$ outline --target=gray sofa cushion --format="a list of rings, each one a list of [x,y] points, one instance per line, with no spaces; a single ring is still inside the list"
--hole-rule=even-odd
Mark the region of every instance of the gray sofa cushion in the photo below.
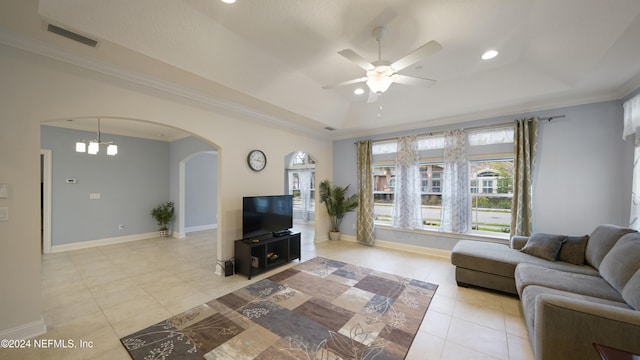
[[[515,250],[504,244],[495,243],[471,240],[459,240],[453,248],[451,255],[451,263],[455,266],[477,271],[513,278],[516,266],[520,263],[529,263],[565,271],[590,275],[599,276],[598,271],[590,266],[579,266],[563,262],[550,262]],[[480,284],[472,284],[474,285],[483,286]]]
[[[638,270],[631,278],[627,283],[623,289],[622,294],[623,299],[632,307],[636,310],[640,310],[640,270]]]
[[[570,298],[583,300],[605,305],[609,305],[622,308],[629,309],[629,306],[623,302],[604,299],[565,291],[561,290],[544,287],[542,286],[533,285],[526,287],[521,295],[521,303],[526,324],[528,328],[530,336],[535,332],[533,330],[534,326],[536,297],[541,294],[551,294],[564,296]]]
[[[585,235],[583,236],[568,236],[562,246],[558,255],[557,260],[567,262],[573,264],[580,265],[584,265],[585,253],[586,247],[589,236]]]
[[[515,280],[518,293],[522,295],[526,287],[536,285],[582,295],[620,302],[624,301],[620,293],[611,286],[602,277],[567,272],[535,265],[523,263],[518,265],[515,272]]]
[[[567,236],[541,233],[536,233],[531,236],[525,245],[520,251],[527,254],[531,255],[550,261],[556,261],[559,252]]]
[[[603,259],[600,265],[600,273],[603,278],[617,290],[621,292],[631,277],[637,272],[640,267],[640,233],[629,233],[620,238]]]
[[[602,260],[619,239],[624,235],[631,232],[635,232],[635,230],[614,225],[605,224],[597,226],[590,235],[585,252],[585,262],[598,270]]]

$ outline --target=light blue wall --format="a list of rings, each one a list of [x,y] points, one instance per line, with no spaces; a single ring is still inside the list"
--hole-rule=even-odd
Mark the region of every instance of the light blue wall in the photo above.
[[[187,137],[170,143],[170,188],[171,198],[176,200],[176,206],[179,195],[179,165],[181,161],[185,161],[185,180],[187,184],[185,188],[185,228],[188,232],[190,227],[217,225],[217,203],[218,155],[211,152],[216,152],[216,148],[212,145],[193,137]],[[180,209],[176,207],[176,214]]]
[[[145,140],[131,137],[102,134],[102,140],[116,142],[119,152],[117,156],[107,156],[104,148],[96,155],[75,152],[75,141],[82,139],[94,139],[96,134],[92,132],[77,131],[41,125],[41,148],[52,150],[52,246],[152,232],[157,230],[157,225],[150,215],[150,210],[158,204],[169,200],[169,144],[161,141]],[[89,193],[100,193],[100,200],[90,200]],[[66,179],[77,179],[77,184],[67,184]],[[123,230],[119,230],[119,223],[125,226]]]
[[[217,225],[216,212],[217,214],[217,154],[207,153],[199,153],[189,159],[185,164],[185,226],[187,229],[205,226]]]
[[[633,140],[622,141],[622,120],[623,114],[621,101],[610,101],[505,117],[486,119],[445,127],[424,128],[400,133],[386,134],[374,137],[379,139],[408,134],[419,134],[450,129],[508,122],[521,117],[563,115],[567,117],[548,122],[543,120],[540,125],[538,160],[534,188],[534,231],[580,235],[590,233],[596,225],[603,223],[628,225],[629,205],[633,159]],[[392,229],[377,227],[376,239],[446,250],[450,250],[458,239],[465,236],[443,236],[437,233],[397,231]],[[357,185],[357,165],[354,142],[362,139],[337,140],[334,144],[334,182],[340,185],[352,184],[354,192]],[[341,230],[347,235],[355,235],[355,213],[349,213],[344,219]]]
[[[216,225],[217,211],[217,154],[210,154],[216,148],[193,137],[186,138],[172,142],[158,141],[106,134],[102,134],[103,141],[114,141],[118,146],[118,156],[107,156],[103,147],[98,155],[75,153],[75,142],[82,139],[88,140],[96,138],[96,133],[73,130],[41,125],[41,148],[52,150],[52,246],[155,232],[158,227],[150,215],[151,208],[168,201],[176,202],[176,215],[178,214],[179,162],[188,158],[185,168],[186,227],[192,227]],[[89,193],[100,193],[100,200],[89,200]],[[77,179],[77,184],[67,184],[66,179]],[[124,224],[124,230],[119,229],[120,224]],[[177,225],[174,219],[173,228]]]

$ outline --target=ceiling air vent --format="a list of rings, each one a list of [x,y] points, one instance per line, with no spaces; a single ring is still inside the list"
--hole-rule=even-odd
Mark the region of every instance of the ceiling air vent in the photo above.
[[[50,24],[48,24],[47,29],[48,31],[59,35],[83,44],[93,47],[97,46],[98,41],[73,32],[63,28]]]

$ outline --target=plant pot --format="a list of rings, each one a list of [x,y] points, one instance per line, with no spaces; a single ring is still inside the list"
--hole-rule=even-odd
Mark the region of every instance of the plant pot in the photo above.
[[[330,240],[340,240],[340,238],[341,232],[329,232],[329,236]]]
[[[171,236],[171,230],[169,229],[164,229],[160,230],[160,236],[163,237],[167,237]]]

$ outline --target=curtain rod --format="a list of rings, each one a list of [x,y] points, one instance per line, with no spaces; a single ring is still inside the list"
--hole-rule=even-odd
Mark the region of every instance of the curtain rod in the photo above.
[[[513,121],[508,122],[493,124],[482,125],[473,127],[463,128],[463,130],[475,130],[485,128],[495,127],[499,127],[513,124]],[[538,117],[538,121],[544,121],[551,122],[551,120],[556,119],[564,118],[567,116],[563,114],[561,115],[556,115],[545,117]],[[394,140],[398,138],[398,136],[394,137],[385,138],[377,139],[372,139],[372,142],[380,142],[385,141]],[[435,132],[427,132],[417,135],[427,135],[432,136],[436,134],[443,134],[445,131],[439,131]],[[357,145],[357,142],[353,143]]]

